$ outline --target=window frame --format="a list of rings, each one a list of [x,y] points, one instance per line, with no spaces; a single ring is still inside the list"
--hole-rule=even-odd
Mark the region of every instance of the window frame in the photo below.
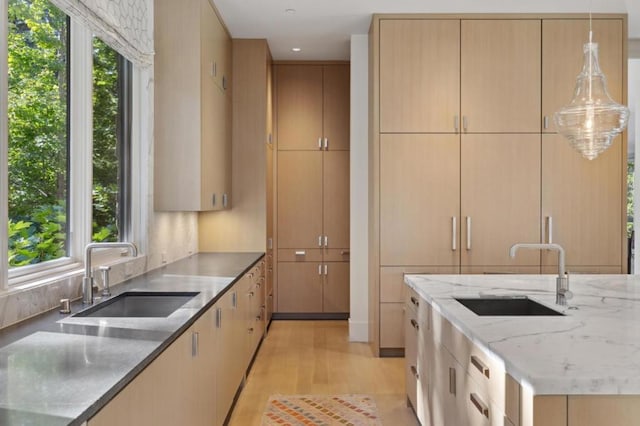
[[[67,136],[68,157],[67,256],[49,261],[10,269],[8,263],[8,244],[0,244],[0,291],[9,289],[34,279],[40,279],[44,276],[60,274],[74,268],[81,268],[84,261],[84,248],[92,239],[93,167],[93,32],[69,15],[68,87]],[[122,229],[119,233],[119,241],[132,241],[134,236],[133,209],[136,198],[132,196],[133,189],[132,160],[138,157],[133,150],[134,130],[132,126],[140,102],[135,99],[139,94],[135,91],[139,73],[135,67],[120,54],[118,58],[118,70],[126,73],[118,88],[125,113],[123,119],[119,121],[118,137],[124,152],[120,174],[121,184],[118,216],[122,222]],[[8,147],[8,72],[0,72],[0,158],[7,159]],[[8,161],[0,161],[0,241],[8,241],[7,229],[8,221]],[[8,70],[8,25],[0,25],[0,69]],[[104,261],[115,260],[121,256],[120,250],[102,250],[98,257]],[[0,21],[8,22],[8,0],[0,0]]]

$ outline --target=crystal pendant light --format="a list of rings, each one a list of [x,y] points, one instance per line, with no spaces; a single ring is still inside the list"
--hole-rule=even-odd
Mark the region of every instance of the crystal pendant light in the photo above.
[[[565,136],[573,147],[581,153],[587,159],[592,160],[611,145],[613,138],[623,131],[626,127],[629,115],[629,108],[615,102],[609,95],[606,85],[606,79],[599,66],[598,59],[598,44],[592,42],[592,32],[590,28],[589,35],[589,42],[584,45],[584,64],[582,70],[577,79],[573,98],[570,103],[554,114],[554,120],[559,133]]]

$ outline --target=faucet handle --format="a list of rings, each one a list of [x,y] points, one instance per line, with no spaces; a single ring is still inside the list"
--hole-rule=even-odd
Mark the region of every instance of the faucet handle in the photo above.
[[[109,286],[109,272],[112,268],[109,266],[104,265],[99,267],[100,270],[102,275],[102,280],[103,286],[102,295],[103,297],[107,297],[111,296],[111,294]]]

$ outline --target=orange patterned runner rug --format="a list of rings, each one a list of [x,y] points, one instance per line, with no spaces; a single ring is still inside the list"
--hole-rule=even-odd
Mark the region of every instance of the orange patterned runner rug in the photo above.
[[[364,395],[293,395],[289,396],[277,395],[271,395],[262,417],[261,426],[330,426],[334,425],[357,426],[381,426],[382,424],[377,414],[377,409],[374,401],[371,397]]]

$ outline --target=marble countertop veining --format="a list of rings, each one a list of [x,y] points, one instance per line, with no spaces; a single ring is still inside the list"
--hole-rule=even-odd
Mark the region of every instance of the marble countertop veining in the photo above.
[[[531,388],[534,394],[640,394],[640,277],[629,275],[575,275],[570,276],[570,288],[574,295],[566,307],[555,305],[555,275],[405,275],[405,282],[471,340],[504,361],[506,371],[522,384]],[[478,316],[453,298],[460,297],[501,296],[524,295],[566,315],[543,317],[520,317]]]
[[[166,318],[109,318],[73,317],[52,311],[0,332],[0,424],[4,426],[25,425],[43,426],[80,425],[92,416],[169,345],[220,297],[224,291],[255,264],[265,253],[208,253],[195,255],[150,272],[113,288],[113,295],[132,290],[159,291],[198,291],[197,295]],[[85,308],[79,301],[71,305],[72,315]]]

